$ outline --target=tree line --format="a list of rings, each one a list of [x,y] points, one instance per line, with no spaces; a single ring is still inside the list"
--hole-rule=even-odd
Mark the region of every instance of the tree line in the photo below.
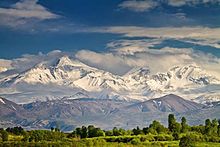
[[[151,141],[165,141],[180,140],[180,146],[187,146],[188,144],[192,144],[197,141],[204,142],[220,142],[220,121],[216,119],[211,120],[206,118],[204,125],[191,126],[187,124],[187,121],[185,117],[182,117],[180,122],[178,122],[173,114],[168,114],[168,127],[166,127],[158,121],[154,120],[149,126],[142,128],[136,127],[131,130],[127,130],[120,128],[115,127],[111,130],[103,130],[99,128],[92,125],[79,127],[75,128],[72,133],[66,133],[62,132],[57,128],[51,128],[51,130],[36,130],[26,131],[21,127],[17,127],[4,129],[0,128],[0,141],[5,142],[9,140],[9,134],[15,135],[19,135],[23,137],[21,141],[28,142],[53,141],[62,141],[69,138],[69,139],[73,138],[80,139],[92,138],[96,137],[103,138],[108,142],[124,142],[122,143],[132,142],[134,143],[139,141],[142,142],[146,140]]]

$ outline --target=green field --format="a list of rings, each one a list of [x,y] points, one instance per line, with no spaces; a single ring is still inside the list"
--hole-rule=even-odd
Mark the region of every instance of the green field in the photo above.
[[[169,115],[168,122],[169,122],[168,127],[164,126],[157,121],[153,121],[148,127],[142,128],[137,127],[131,130],[126,130],[122,128],[117,128],[115,127],[111,130],[103,130],[92,125],[79,127],[75,128],[71,133],[65,133],[61,131],[57,128],[51,128],[51,130],[33,130],[29,131],[25,130],[21,127],[8,128],[6,129],[0,128],[0,147],[45,147],[87,147],[146,147],[179,147],[220,147],[220,123],[216,119],[212,120],[205,120],[205,125],[194,126],[190,126],[186,123],[186,119],[182,117],[181,123],[178,123],[173,115]]]
[[[103,137],[87,138],[83,139],[75,138],[70,139],[65,137],[61,140],[55,141],[49,141],[29,142],[23,141],[23,136],[10,135],[9,140],[4,142],[0,141],[0,147],[14,147],[12,146],[19,147],[45,147],[49,146],[58,147],[147,147],[178,147],[179,145],[179,141],[163,141],[141,140],[141,138],[149,138],[149,135],[128,136],[107,137]],[[194,142],[194,146],[197,147],[220,147],[220,143],[210,142]],[[122,142],[109,142],[112,141],[118,141],[121,139]],[[128,140],[129,137],[129,142],[125,143],[122,141]],[[156,135],[154,135],[154,137],[159,137]],[[121,138],[119,140],[115,139],[117,138]]]

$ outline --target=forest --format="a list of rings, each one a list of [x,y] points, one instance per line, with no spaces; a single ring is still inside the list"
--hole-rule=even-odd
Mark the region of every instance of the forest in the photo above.
[[[4,147],[19,146],[23,147],[28,146],[32,147],[39,146],[54,146],[54,147],[58,146],[83,147],[111,147],[118,146],[122,147],[124,146],[128,147],[139,146],[159,147],[178,146],[182,147],[207,146],[213,146],[220,147],[220,120],[214,119],[212,120],[208,119],[204,120],[204,124],[193,126],[188,125],[185,117],[182,117],[181,122],[178,122],[173,114],[169,114],[168,119],[168,125],[167,127],[163,125],[158,121],[154,120],[150,125],[143,128],[137,127],[131,130],[127,130],[120,128],[115,127],[111,130],[103,130],[99,128],[92,125],[79,127],[75,128],[72,132],[69,133],[60,131],[59,128],[52,128],[49,130],[26,130],[22,127],[2,128],[0,130],[0,146]]]

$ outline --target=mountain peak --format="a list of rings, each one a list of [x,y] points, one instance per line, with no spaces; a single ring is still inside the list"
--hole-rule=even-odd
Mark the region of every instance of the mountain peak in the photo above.
[[[147,77],[150,73],[150,69],[147,67],[135,67],[133,68],[123,76],[128,77],[136,78],[135,77],[137,78],[137,76],[140,77]]]
[[[87,65],[86,65],[81,62],[77,60],[71,60],[68,56],[64,56],[60,58],[59,58],[56,64],[57,67],[67,66],[70,65],[68,66],[82,67],[87,67]]]

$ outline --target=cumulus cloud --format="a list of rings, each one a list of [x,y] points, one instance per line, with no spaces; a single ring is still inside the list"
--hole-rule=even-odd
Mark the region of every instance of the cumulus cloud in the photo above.
[[[76,54],[76,58],[91,66],[109,71],[116,74],[122,75],[133,68],[140,67],[149,67],[152,74],[160,72],[164,72],[168,71],[171,67],[179,65],[182,66],[184,65],[195,64],[205,69],[211,74],[215,75],[216,77],[220,78],[220,59],[210,54],[206,54],[200,51],[195,51],[190,48],[173,48],[165,47],[161,49],[151,49],[151,46],[163,40],[157,39],[149,39],[148,41],[138,40],[120,40],[112,42],[107,45],[111,51],[106,53],[99,53],[92,51],[84,50],[80,51]]]
[[[135,40],[136,41],[126,40],[122,40],[120,41],[116,41],[108,44],[108,47],[111,48],[110,51],[106,52],[99,53],[94,51],[86,50],[81,50],[74,54],[70,53],[62,52],[58,50],[50,52],[46,54],[39,53],[38,55],[25,55],[20,58],[15,59],[11,60],[0,60],[0,65],[4,65],[6,62],[10,68],[10,70],[6,72],[10,74],[22,72],[29,69],[38,64],[42,62],[54,65],[60,57],[68,55],[70,58],[79,60],[84,63],[90,66],[110,72],[114,74],[122,75],[126,73],[133,68],[140,67],[149,67],[152,74],[160,72],[166,72],[172,67],[178,65],[182,66],[184,65],[195,64],[201,67],[206,70],[211,74],[217,76],[215,77],[220,78],[220,58],[214,56],[210,54],[206,54],[200,51],[195,51],[190,48],[173,48],[165,47],[161,49],[152,49],[148,46],[153,46],[153,42],[159,42],[160,40],[145,41],[141,41]],[[135,46],[136,44],[137,48],[130,49],[130,47]],[[138,46],[142,46],[142,49],[138,49]],[[144,48],[144,43],[146,45]],[[1,73],[0,77],[2,77]]]
[[[136,0],[127,0],[129,1],[125,1],[119,4],[119,7],[124,9],[128,9],[132,11],[138,12],[142,12],[147,11],[156,7],[159,4],[155,1],[149,0],[144,0],[140,1]]]
[[[11,26],[15,26],[20,25],[27,23],[27,20],[34,19],[40,20],[54,19],[59,17],[59,16],[51,12],[46,8],[38,3],[38,0],[22,0],[12,5],[8,8],[0,8],[0,13],[1,25]]]
[[[212,4],[220,4],[220,0],[168,0],[168,5],[176,7],[180,7],[185,5],[192,6],[202,4],[209,4],[207,3]]]
[[[121,56],[116,55],[112,53],[97,53],[93,51],[86,50],[82,50],[78,52],[77,52],[75,56],[78,59],[91,66],[95,67],[99,69],[105,70],[110,72],[115,73],[120,75],[125,73],[126,72],[131,69],[130,65],[126,63],[125,64],[125,59]]]
[[[126,0],[128,1],[124,1],[121,3],[119,5],[120,8],[127,9],[136,12],[143,12],[148,11],[157,7],[157,6],[161,6],[161,4],[165,4],[174,7],[189,6],[193,6],[203,4],[220,4],[220,0],[153,0]]]

